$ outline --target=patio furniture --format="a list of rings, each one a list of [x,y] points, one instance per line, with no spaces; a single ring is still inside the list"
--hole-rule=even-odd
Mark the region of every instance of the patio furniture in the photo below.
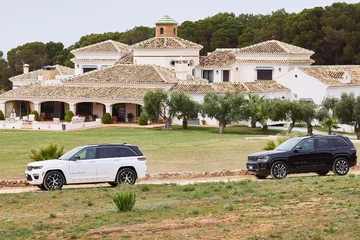
[[[60,118],[53,118],[53,123],[56,124],[60,124]]]
[[[28,119],[29,122],[31,122],[35,121],[35,115],[33,114],[29,114]]]

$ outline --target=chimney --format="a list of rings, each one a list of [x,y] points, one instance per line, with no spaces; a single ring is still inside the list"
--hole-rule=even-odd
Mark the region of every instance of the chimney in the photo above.
[[[28,64],[24,64],[23,67],[23,72],[24,74],[29,73],[29,65]]]
[[[181,80],[187,80],[187,76],[189,72],[189,60],[185,59],[184,60],[181,56],[180,58],[174,60],[175,62],[175,69],[176,77],[180,79]]]
[[[46,66],[42,67],[42,80],[48,80],[55,79],[56,75],[56,67],[54,66]]]

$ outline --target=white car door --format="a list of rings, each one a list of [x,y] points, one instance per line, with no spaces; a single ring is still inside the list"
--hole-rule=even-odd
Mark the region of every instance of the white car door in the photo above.
[[[80,152],[74,156],[76,160],[69,161],[69,171],[70,179],[69,183],[77,183],[96,182],[97,169],[95,155],[96,157],[96,148],[94,147],[89,147]]]
[[[114,160],[113,154],[114,148],[110,146],[105,146],[107,147],[98,147],[97,150],[96,160],[97,172],[97,180],[98,182],[111,181],[115,181],[114,172],[117,172],[117,168],[115,163]]]

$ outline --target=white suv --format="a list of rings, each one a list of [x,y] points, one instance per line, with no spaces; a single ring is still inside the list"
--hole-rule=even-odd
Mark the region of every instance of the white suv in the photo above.
[[[102,145],[90,145],[74,148],[62,156],[58,159],[34,162],[28,164],[25,172],[26,178],[28,183],[35,185],[44,190],[54,190],[61,189],[64,184],[94,183],[107,182],[113,186],[124,183],[127,184],[135,184],[137,178],[145,177],[147,171],[146,158],[138,148],[137,146],[126,144],[106,144]]]

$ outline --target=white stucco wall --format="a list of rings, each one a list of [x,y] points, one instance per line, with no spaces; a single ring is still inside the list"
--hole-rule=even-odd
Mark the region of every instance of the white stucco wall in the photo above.
[[[323,99],[327,94],[327,86],[322,83],[315,78],[308,75],[296,68],[291,71],[283,75],[276,79],[276,81],[283,85],[291,90],[292,94],[290,98],[292,100],[299,100],[302,98],[312,98],[316,104],[320,104]]]
[[[328,87],[326,90],[326,96],[329,96],[334,97],[340,99],[342,93],[353,93],[355,97],[359,96],[360,94],[360,86],[352,86],[350,85],[346,86],[346,85],[342,87]]]

